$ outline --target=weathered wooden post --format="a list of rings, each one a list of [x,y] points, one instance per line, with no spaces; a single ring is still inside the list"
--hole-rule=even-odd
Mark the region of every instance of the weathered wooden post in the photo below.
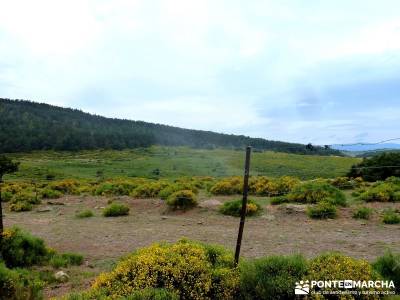
[[[245,170],[244,175],[243,194],[241,211],[239,228],[235,254],[235,266],[237,266],[239,260],[241,244],[242,240],[243,233],[245,221],[247,206],[248,188],[249,174],[250,162],[251,148],[249,145],[246,149]]]

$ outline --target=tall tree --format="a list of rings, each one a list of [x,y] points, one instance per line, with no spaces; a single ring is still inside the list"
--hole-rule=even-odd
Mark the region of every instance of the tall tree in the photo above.
[[[3,225],[2,201],[1,194],[1,189],[3,182],[3,176],[6,174],[14,173],[18,170],[19,162],[14,162],[9,158],[1,154],[0,159],[0,238],[1,238],[3,231],[4,226]]]

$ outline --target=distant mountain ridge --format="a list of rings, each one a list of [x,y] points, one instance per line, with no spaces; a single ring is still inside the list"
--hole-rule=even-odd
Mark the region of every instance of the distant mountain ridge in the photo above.
[[[308,147],[302,144],[273,141],[260,138],[253,138],[246,136],[225,134],[208,131],[186,129],[164,125],[145,122],[108,118],[83,112],[76,109],[64,108],[42,103],[38,103],[24,100],[13,100],[0,98],[0,152],[28,152],[34,150],[63,150],[68,151],[98,149],[122,149],[142,147],[147,147],[153,145],[176,146],[185,146],[211,149],[216,147],[236,149],[250,145],[256,149],[299,154],[342,155],[340,151],[316,146]]]
[[[332,148],[335,149],[342,151],[367,151],[386,150],[393,150],[400,149],[400,144],[394,143],[386,143],[376,144],[372,143],[370,144],[366,143],[364,144],[344,145],[336,144],[338,145],[332,145]]]

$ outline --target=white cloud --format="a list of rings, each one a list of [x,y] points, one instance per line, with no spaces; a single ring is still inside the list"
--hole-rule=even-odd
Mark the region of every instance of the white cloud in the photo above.
[[[165,0],[154,1],[134,0],[81,0],[59,1],[43,0],[33,1],[13,0],[0,3],[0,92],[2,97],[31,99],[61,105],[78,107],[99,114],[164,123],[185,127],[246,134],[284,140],[328,142],[326,136],[356,136],[357,126],[339,128],[349,118],[335,113],[337,99],[332,99],[330,94],[333,83],[343,86],[386,78],[396,78],[400,56],[396,54],[400,47],[400,25],[396,10],[400,7],[397,1],[363,1],[363,10],[357,2],[337,0],[334,4],[326,2],[283,1],[205,1]],[[380,116],[394,123],[392,112],[382,110]],[[366,117],[358,114],[354,124],[362,124]],[[387,127],[382,125],[382,134],[391,134]],[[374,114],[365,104],[362,111]],[[379,125],[369,129],[377,134]],[[384,93],[381,100],[383,106],[387,101]],[[313,120],[305,120],[311,113]],[[308,94],[316,98],[308,100]]]

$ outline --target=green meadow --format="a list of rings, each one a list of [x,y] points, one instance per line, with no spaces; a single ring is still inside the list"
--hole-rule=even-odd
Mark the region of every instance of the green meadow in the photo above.
[[[70,152],[38,151],[39,152],[11,154],[11,156],[21,163],[19,172],[8,177],[5,179],[39,180],[46,179],[62,179],[66,178],[85,179],[126,177],[165,178],[176,178],[184,176],[206,176],[221,177],[243,174],[244,151],[221,149],[208,150],[202,149],[194,149],[186,147],[167,147],[153,146],[153,147],[119,151],[113,150],[101,150]],[[329,178],[345,175],[351,166],[361,160],[350,157],[299,155],[265,151],[266,152],[253,152],[251,159],[251,174],[275,177],[286,175],[296,176],[302,179],[323,178]]]

